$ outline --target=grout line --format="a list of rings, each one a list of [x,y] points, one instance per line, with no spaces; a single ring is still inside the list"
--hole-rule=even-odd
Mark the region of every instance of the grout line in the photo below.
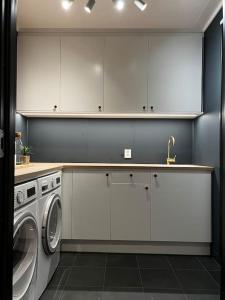
[[[174,275],[179,285],[180,286],[185,298],[187,299],[185,300],[188,300],[188,295],[186,295],[186,294],[178,277],[176,273],[175,269],[174,269],[172,264],[167,256],[165,256],[166,259],[172,271],[172,272]]]
[[[136,256],[137,267],[140,279],[142,291],[144,294],[144,287],[142,278],[141,273],[140,267],[138,259],[138,255],[136,253],[135,258]]]
[[[220,290],[221,288],[220,284],[216,281],[216,280],[211,274],[209,271],[197,256],[196,258],[203,267],[204,269],[209,275],[217,285],[219,288]]]
[[[105,287],[106,271],[107,267],[108,256],[105,252],[105,268],[104,272],[103,285],[103,292]]]

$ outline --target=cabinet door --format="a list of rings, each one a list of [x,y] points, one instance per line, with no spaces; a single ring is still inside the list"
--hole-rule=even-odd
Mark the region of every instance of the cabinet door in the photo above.
[[[63,174],[62,193],[62,239],[71,239],[72,237],[72,226],[71,211],[72,207],[73,191],[73,172],[71,171],[64,171]]]
[[[109,201],[110,195],[108,178],[104,172],[74,172],[73,177],[73,186],[74,190],[73,192],[72,215],[72,239],[105,240],[110,240],[110,220]]]
[[[147,175],[149,179],[149,184],[133,183],[111,183],[111,193],[112,193],[110,205],[111,219],[111,240],[118,240],[141,241],[149,241],[150,239],[150,175]]]
[[[61,42],[61,88],[62,110],[66,112],[97,112],[103,110],[103,62],[104,38],[98,37],[62,37]]]
[[[151,212],[151,240],[154,241],[190,242],[211,242],[211,174],[203,173],[162,172],[158,172],[152,175]]]
[[[201,112],[202,108],[202,34],[160,34],[151,36],[149,42],[149,110],[158,113],[186,113]]]
[[[119,113],[140,112],[144,111],[143,107],[147,108],[147,58],[148,40],[144,37],[126,37],[123,36],[119,37],[107,37],[106,40],[105,52],[104,69],[104,110],[108,113]]]
[[[60,85],[60,41],[59,37],[45,36],[19,36],[18,41],[18,55],[17,62],[18,60],[17,71],[17,111],[40,111],[53,112],[59,109]]]

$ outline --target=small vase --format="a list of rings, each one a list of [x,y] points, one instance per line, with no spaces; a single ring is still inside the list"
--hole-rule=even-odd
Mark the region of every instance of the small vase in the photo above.
[[[21,157],[21,164],[24,164],[25,165],[30,163],[30,155],[25,155],[27,156],[24,155],[22,156]]]

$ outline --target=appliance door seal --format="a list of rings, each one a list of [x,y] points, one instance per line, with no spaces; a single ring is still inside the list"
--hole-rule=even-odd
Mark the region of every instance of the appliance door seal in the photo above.
[[[58,246],[60,242],[61,237],[62,219],[61,197],[57,194],[52,194],[48,199],[45,208],[42,225],[42,243],[44,250],[47,255],[51,255],[55,253]]]

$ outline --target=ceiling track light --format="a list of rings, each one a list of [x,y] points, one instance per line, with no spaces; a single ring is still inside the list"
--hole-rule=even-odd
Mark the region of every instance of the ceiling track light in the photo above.
[[[69,10],[71,7],[74,1],[75,0],[62,0],[61,3],[63,9],[65,10]]]
[[[122,11],[124,9],[125,5],[125,1],[123,0],[113,0],[113,2],[115,6],[116,9],[120,11]]]
[[[139,9],[139,10],[144,11],[146,9],[147,5],[147,3],[146,3],[142,0],[135,0],[134,3]]]
[[[84,8],[86,12],[90,14],[96,2],[95,0],[88,0],[88,1],[85,7]]]

